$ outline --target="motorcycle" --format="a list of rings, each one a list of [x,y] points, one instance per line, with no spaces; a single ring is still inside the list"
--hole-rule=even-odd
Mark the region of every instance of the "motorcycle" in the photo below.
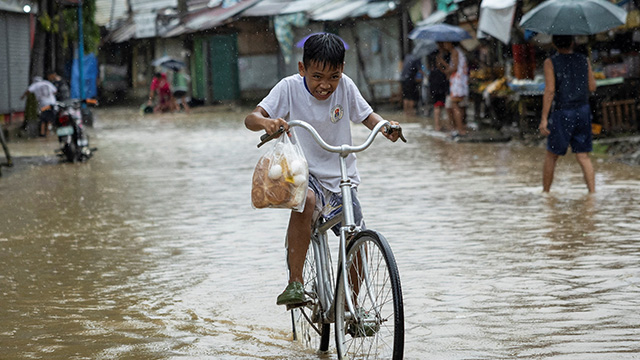
[[[74,100],[63,102],[57,102],[55,106],[56,114],[56,133],[61,147],[56,151],[58,156],[65,159],[70,162],[85,161],[89,159],[97,149],[89,147],[89,137],[84,128],[82,112],[82,104],[97,105],[97,101],[92,99],[80,100],[74,99]]]

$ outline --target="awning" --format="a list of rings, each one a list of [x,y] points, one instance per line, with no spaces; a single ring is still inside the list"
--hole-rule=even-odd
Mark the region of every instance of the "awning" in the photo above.
[[[497,39],[506,44],[510,43],[511,30],[514,18],[516,0],[481,0],[477,37],[480,38],[485,34],[489,35]]]
[[[211,9],[207,9],[194,14],[190,14],[183,18],[180,25],[166,32],[162,37],[172,37],[194,32],[210,29],[220,25],[230,18],[240,13],[261,1],[262,0],[242,0],[234,5],[226,8],[219,6]]]

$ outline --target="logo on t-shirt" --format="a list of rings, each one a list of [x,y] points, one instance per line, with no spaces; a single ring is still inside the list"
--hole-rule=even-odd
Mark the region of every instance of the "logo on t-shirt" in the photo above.
[[[332,110],[330,115],[332,123],[336,123],[340,120],[341,120],[344,114],[344,111],[341,105],[336,105]]]

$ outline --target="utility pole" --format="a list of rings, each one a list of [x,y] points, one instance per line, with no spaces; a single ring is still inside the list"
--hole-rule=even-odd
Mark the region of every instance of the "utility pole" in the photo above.
[[[79,82],[79,86],[80,100],[84,100],[85,96],[84,85],[85,85],[84,78],[84,46],[83,23],[83,0],[65,0],[63,4],[77,7],[78,27],[78,42],[77,46],[78,66],[79,74],[78,78]],[[85,108],[86,104],[83,102],[81,107]]]
[[[80,100],[84,100],[85,96],[84,89],[84,73],[83,69],[84,55],[84,48],[83,27],[83,23],[82,0],[78,0],[78,56],[79,82]],[[82,108],[86,107],[86,103],[82,102]]]
[[[409,32],[409,20],[410,22],[408,11],[408,0],[401,0],[399,4],[400,20],[401,24],[401,39],[402,59],[410,51],[409,48],[408,36]]]

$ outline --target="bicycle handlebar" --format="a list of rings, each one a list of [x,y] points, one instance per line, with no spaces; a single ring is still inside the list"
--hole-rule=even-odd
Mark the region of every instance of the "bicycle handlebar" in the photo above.
[[[385,127],[386,128],[385,132],[390,133],[394,131],[399,131],[399,137],[403,142],[407,142],[402,133],[401,127],[397,125],[390,125],[389,121],[385,120],[378,122],[371,131],[365,142],[360,145],[356,146],[346,144],[338,146],[331,145],[325,142],[324,140],[312,126],[306,122],[301,120],[291,120],[288,124],[292,127],[299,126],[310,132],[315,141],[324,149],[330,152],[343,154],[344,155],[363,151],[369,147],[379,132],[381,128]],[[260,147],[265,143],[280,135],[284,132],[284,128],[281,127],[279,130],[272,134],[264,134],[261,138],[261,142],[256,146]]]

